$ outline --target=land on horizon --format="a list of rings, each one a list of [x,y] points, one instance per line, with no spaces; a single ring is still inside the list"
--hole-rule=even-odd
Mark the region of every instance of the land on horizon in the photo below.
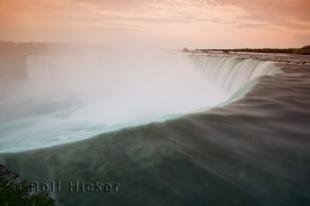
[[[59,51],[72,51],[82,49],[80,48],[89,49],[101,50],[107,48],[101,45],[90,44],[74,43],[68,43],[60,42],[62,43],[50,42],[24,42],[4,41],[0,41],[0,52],[19,51],[29,51],[36,52]],[[307,45],[300,48],[228,48],[216,49],[212,48],[204,49],[199,48],[197,49],[190,49],[186,47],[182,49],[184,52],[188,52],[217,53],[233,53],[242,52],[265,53],[280,53],[295,54],[310,55],[310,45]]]
[[[264,53],[279,53],[294,54],[298,54],[309,55],[310,53],[310,45],[307,45],[300,48],[251,48],[225,49],[192,49],[184,48],[183,51],[186,52],[199,52],[208,53],[212,52],[229,53],[245,52]]]

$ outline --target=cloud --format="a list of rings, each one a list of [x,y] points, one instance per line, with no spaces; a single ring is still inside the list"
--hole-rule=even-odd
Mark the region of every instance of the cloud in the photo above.
[[[310,34],[310,14],[309,10],[310,1],[306,0],[180,0],[64,0],[20,0],[16,1],[8,0],[0,0],[0,39],[33,40],[53,40],[57,35],[57,40],[70,41],[73,34],[82,41],[86,40],[107,42],[113,44],[113,41],[118,42],[120,37],[127,41],[129,37],[140,41],[142,37],[149,41],[158,38],[158,42],[177,42],[189,44],[193,42],[199,46],[205,44],[213,45],[220,44],[223,48],[227,44],[234,46],[241,43],[245,45],[252,44],[260,46],[262,42],[266,42],[266,38],[277,37],[273,41],[280,45],[284,42],[292,44],[297,41],[292,40],[293,36],[297,38],[298,34]]]
[[[241,23],[243,24],[238,24],[238,28],[254,28],[263,27],[267,25],[263,23],[262,23]]]
[[[290,28],[309,30],[310,28],[310,0],[250,0],[252,1],[246,0],[203,0],[206,4],[210,5],[219,6],[233,6],[241,8],[246,11],[246,15],[240,16],[240,20],[245,19],[252,20],[258,22],[267,23],[285,27]]]

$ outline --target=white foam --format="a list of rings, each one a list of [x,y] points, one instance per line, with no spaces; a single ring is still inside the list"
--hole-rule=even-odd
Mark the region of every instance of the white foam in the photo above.
[[[6,103],[12,105],[12,110],[17,103],[22,106],[18,112],[28,114],[11,120],[0,126],[0,152],[14,152],[51,146],[75,141],[91,137],[95,135],[120,129],[125,127],[143,124],[155,121],[161,121],[188,113],[194,112],[202,108],[208,109],[226,101],[231,95],[247,82],[259,76],[270,74],[274,69],[274,65],[269,62],[262,62],[225,57],[216,57],[205,55],[195,55],[190,58],[184,54],[164,52],[130,53],[114,52],[110,53],[96,53],[64,55],[33,55],[28,57],[27,64],[28,79],[22,85]]]

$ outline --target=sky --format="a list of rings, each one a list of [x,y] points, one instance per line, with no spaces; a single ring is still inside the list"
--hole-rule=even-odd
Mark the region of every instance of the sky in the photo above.
[[[278,47],[282,48],[293,47],[299,47],[310,44],[310,0],[174,0],[0,0],[0,40],[6,40],[22,42],[73,42],[97,44],[114,47],[139,45],[166,48],[211,48]]]

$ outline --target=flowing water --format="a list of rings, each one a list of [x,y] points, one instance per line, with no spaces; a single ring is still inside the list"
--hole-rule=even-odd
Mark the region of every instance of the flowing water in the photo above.
[[[132,54],[120,55],[114,60],[115,55],[99,54],[84,56],[33,55],[26,58],[27,77],[13,87],[13,92],[8,93],[1,101],[2,116],[0,130],[1,137],[0,142],[1,162],[21,174],[24,178],[43,182],[60,181],[65,184],[72,180],[91,182],[98,180],[102,182],[119,183],[119,191],[115,193],[88,192],[71,192],[65,189],[50,194],[61,204],[66,205],[308,205],[310,201],[310,126],[310,73],[308,60],[291,64],[278,63],[271,60],[283,58],[239,55],[213,55],[199,54],[157,53],[155,54]]]

